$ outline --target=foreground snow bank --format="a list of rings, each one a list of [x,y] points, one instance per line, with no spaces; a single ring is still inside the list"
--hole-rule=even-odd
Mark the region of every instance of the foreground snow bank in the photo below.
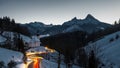
[[[112,34],[108,35],[101,39],[93,43],[89,43],[89,45],[85,47],[86,52],[89,54],[91,50],[94,50],[96,53],[96,55],[99,59],[100,57],[101,62],[105,65],[101,68],[120,68],[120,63],[119,65],[120,59],[120,31],[119,31],[117,32],[116,32]]]
[[[3,61],[5,64],[6,67],[8,63],[12,60],[13,60],[17,62],[22,62],[23,54],[19,52],[14,51],[2,48],[0,48],[0,61]]]
[[[41,63],[41,68],[59,68],[57,67],[58,65],[58,64],[54,62],[53,62],[43,59]],[[62,64],[61,63],[61,68],[66,68],[66,65]],[[73,65],[72,68],[81,68],[75,65]]]

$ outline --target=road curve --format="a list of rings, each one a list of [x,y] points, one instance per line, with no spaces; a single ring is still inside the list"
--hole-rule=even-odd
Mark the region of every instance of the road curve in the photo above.
[[[28,66],[28,68],[40,68],[40,64],[41,60],[40,58],[35,58],[32,63],[31,62]]]

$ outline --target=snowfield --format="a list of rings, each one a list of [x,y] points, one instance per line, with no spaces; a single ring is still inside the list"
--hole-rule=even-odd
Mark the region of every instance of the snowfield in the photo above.
[[[14,51],[2,48],[0,48],[0,61],[3,61],[5,64],[6,67],[8,63],[12,60],[13,60],[17,62],[22,62],[23,54],[19,52]]]
[[[42,60],[41,67],[44,68],[57,68],[57,66],[58,64],[54,62],[51,62],[47,60]],[[61,63],[61,68],[66,68],[66,65],[62,64]],[[75,65],[73,65],[72,68],[81,68]]]
[[[91,50],[94,50],[96,53],[96,55],[99,59],[100,57],[101,62],[106,66],[103,66],[103,68],[112,68],[110,67],[115,68],[120,68],[120,63],[119,65],[120,61],[120,31],[119,31],[117,32],[116,32],[107,36],[106,36],[103,38],[93,43],[89,43],[89,45],[85,47],[87,53],[89,54]]]

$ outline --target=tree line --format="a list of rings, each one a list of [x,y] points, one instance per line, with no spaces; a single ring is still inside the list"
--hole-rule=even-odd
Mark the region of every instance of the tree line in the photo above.
[[[16,23],[14,19],[9,19],[11,18],[6,16],[2,18],[0,18],[0,29],[1,33],[4,31],[8,31],[17,32],[25,35],[30,36],[30,33],[27,27],[20,25],[22,24]]]

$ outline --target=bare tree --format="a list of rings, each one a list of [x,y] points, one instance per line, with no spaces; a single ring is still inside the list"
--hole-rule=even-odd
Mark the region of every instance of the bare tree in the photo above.
[[[104,57],[104,54],[100,52],[103,51],[99,48],[102,46],[96,45],[96,42],[95,44],[91,46],[91,49],[89,55],[88,67],[91,68],[96,68],[101,67],[99,66],[103,64],[102,63],[100,57]]]

